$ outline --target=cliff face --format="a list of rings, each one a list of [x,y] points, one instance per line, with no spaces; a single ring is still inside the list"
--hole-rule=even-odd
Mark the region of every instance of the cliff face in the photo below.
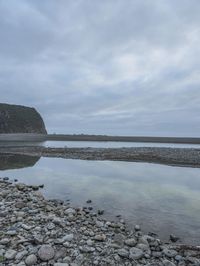
[[[47,132],[42,118],[38,112],[33,108],[17,105],[13,105],[0,103],[0,134],[3,133],[30,133],[47,134]]]

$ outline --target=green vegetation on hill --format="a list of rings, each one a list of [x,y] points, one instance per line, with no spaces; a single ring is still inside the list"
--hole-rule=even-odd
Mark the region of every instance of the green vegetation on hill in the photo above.
[[[0,133],[33,133],[46,134],[47,132],[42,118],[39,113],[35,110],[35,108],[26,107],[26,106],[15,105],[0,103]]]

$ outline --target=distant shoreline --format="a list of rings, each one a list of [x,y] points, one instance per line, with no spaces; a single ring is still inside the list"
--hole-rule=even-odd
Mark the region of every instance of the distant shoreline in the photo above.
[[[108,142],[106,141],[113,142],[135,142],[152,143],[156,143],[187,144],[200,144],[200,138],[186,137],[162,137],[140,136],[119,136],[97,135],[89,135],[79,134],[75,135],[67,134],[46,134],[48,135],[42,134],[24,134],[19,133],[15,134],[0,134],[0,142],[7,141],[24,141],[31,142],[52,141],[95,141]]]
[[[68,159],[91,160],[103,160],[116,161],[139,162],[156,163],[174,166],[189,167],[200,167],[200,149],[184,148],[172,148],[150,147],[119,148],[51,148],[41,147],[0,147],[0,153],[17,154],[33,156],[46,157],[55,157]]]

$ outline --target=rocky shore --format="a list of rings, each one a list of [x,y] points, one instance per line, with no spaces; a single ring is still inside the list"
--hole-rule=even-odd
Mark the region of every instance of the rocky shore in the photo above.
[[[69,159],[94,160],[106,160],[119,161],[142,162],[146,162],[163,164],[176,166],[195,167],[200,167],[200,149],[184,148],[172,148],[150,147],[119,148],[72,148],[68,147],[62,148],[51,148],[45,147],[38,146],[34,147],[0,147],[0,153],[4,154],[9,153],[14,154],[18,154],[42,157],[59,157]]]
[[[127,230],[124,221],[120,216],[118,222],[108,221],[102,217],[103,210],[95,213],[90,205],[90,200],[86,203],[88,207],[78,208],[73,208],[69,202],[64,202],[57,200],[46,200],[43,196],[39,189],[42,186],[30,186],[20,183],[11,182],[5,178],[0,180],[0,265],[16,265],[20,266],[29,265],[53,265],[57,266],[102,265],[128,265],[171,266],[200,265],[200,247],[183,245],[174,243],[163,243],[153,234],[144,234],[141,230],[139,225],[135,225],[132,231]],[[172,236],[171,240],[176,241]]]

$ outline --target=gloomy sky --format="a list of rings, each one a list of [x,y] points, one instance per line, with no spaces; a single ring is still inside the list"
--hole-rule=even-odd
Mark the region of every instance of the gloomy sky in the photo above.
[[[60,133],[78,133],[124,135],[186,136],[200,136],[200,0],[194,0],[65,0],[0,0],[0,102],[20,104],[35,107],[43,116],[48,131]]]

